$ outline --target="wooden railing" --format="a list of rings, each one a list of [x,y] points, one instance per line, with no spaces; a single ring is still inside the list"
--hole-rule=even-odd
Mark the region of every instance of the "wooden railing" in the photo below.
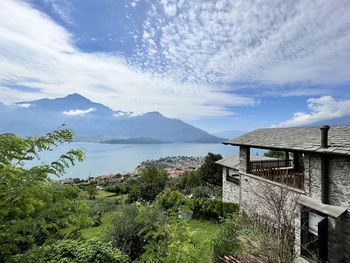
[[[304,174],[296,171],[292,168],[293,164],[292,160],[267,160],[263,161],[250,161],[248,165],[248,173],[251,174],[262,177],[266,179],[286,185],[295,188],[303,190],[304,188]]]

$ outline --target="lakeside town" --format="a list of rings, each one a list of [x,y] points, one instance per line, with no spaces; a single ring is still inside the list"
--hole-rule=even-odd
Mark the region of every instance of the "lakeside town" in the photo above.
[[[169,178],[176,178],[182,176],[184,173],[197,170],[204,162],[204,156],[168,156],[155,160],[147,160],[140,163],[134,170],[121,173],[115,173],[105,174],[93,177],[94,176],[90,176],[86,179],[74,178],[68,178],[59,180],[60,183],[66,185],[77,185],[83,183],[87,184],[94,183],[100,183],[104,185],[108,185],[117,183],[122,182],[128,178],[132,177],[136,177],[142,168],[154,166],[164,168]],[[97,184],[96,188],[102,189],[103,187]]]

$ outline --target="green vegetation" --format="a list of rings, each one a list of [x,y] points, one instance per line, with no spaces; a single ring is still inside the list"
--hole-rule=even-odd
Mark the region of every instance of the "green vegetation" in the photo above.
[[[124,263],[128,262],[128,257],[117,249],[114,249],[110,244],[96,238],[85,241],[71,240],[65,240],[59,241],[54,244],[35,248],[24,254],[15,256],[14,258],[15,262],[25,262],[29,263],[44,262],[62,262],[73,263],[77,262],[92,263],[98,262],[103,263],[108,263],[112,262],[119,263]]]
[[[137,201],[135,200],[144,201],[153,201],[158,194],[164,189],[168,178],[166,172],[163,168],[155,167],[148,167],[143,169],[140,173],[140,177],[136,180],[134,182],[131,186],[128,194],[130,201]]]
[[[48,150],[60,143],[73,141],[73,134],[70,130],[61,128],[42,137],[32,137],[22,138],[12,134],[0,134],[0,230],[1,234],[0,243],[0,261],[10,262],[13,255],[26,252],[35,246],[40,246],[47,242],[52,242],[63,238],[59,230],[70,226],[72,236],[79,228],[88,226],[91,222],[90,218],[86,216],[86,207],[76,199],[78,195],[77,189],[56,184],[49,180],[49,175],[62,175],[66,168],[83,159],[83,152],[79,150],[72,150],[62,155],[56,160],[49,164],[43,164],[27,168],[26,163],[39,158],[42,151]]]
[[[270,157],[281,159],[284,159],[285,157],[285,153],[280,151],[273,150],[269,150],[263,154],[265,155],[263,156]]]
[[[73,262],[78,263],[101,262],[221,262],[225,256],[239,257],[243,262],[245,255],[257,255],[272,262],[281,262],[279,257],[274,257],[264,251],[267,244],[272,251],[277,243],[275,237],[264,232],[238,213],[238,206],[221,202],[221,169],[214,163],[222,156],[209,153],[201,167],[196,171],[187,173],[182,177],[174,179],[168,178],[164,169],[152,166],[144,168],[136,178],[130,178],[125,181],[109,187],[109,192],[97,190],[96,185],[75,180],[79,187],[62,185],[51,180],[50,176],[61,176],[66,168],[83,159],[83,152],[79,150],[71,150],[52,163],[33,166],[27,165],[30,161],[39,159],[41,152],[50,150],[58,144],[73,141],[73,134],[69,129],[61,128],[44,136],[22,138],[12,134],[4,134],[0,136],[0,262]],[[277,254],[281,256],[280,249]]]
[[[218,154],[208,153],[208,154],[205,158],[203,165],[199,168],[198,173],[199,176],[201,180],[202,181],[212,185],[222,186],[222,168],[215,163],[217,161],[223,158],[220,154]]]

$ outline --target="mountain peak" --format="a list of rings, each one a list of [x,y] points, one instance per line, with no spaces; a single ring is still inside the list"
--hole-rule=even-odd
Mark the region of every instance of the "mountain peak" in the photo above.
[[[156,111],[151,111],[153,112],[148,112],[143,115],[149,116],[160,117],[164,117],[160,112]]]
[[[71,94],[70,94],[62,98],[63,99],[68,99],[83,100],[90,101],[89,99],[77,93],[73,93]]]

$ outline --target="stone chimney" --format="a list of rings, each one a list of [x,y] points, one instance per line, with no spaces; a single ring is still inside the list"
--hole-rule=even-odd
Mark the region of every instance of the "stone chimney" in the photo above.
[[[328,146],[328,132],[330,128],[330,126],[326,125],[324,125],[320,127],[321,131],[321,147],[323,148],[327,148]]]

